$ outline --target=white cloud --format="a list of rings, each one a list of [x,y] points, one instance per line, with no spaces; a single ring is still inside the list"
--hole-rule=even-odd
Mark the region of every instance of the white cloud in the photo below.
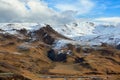
[[[23,17],[26,15],[26,9],[23,3],[18,0],[0,0],[0,21],[5,21],[14,20],[18,18]]]
[[[120,22],[120,17],[102,17],[100,18],[96,18],[95,21],[99,21],[106,22],[116,22],[116,23]]]
[[[29,0],[28,5],[30,8],[30,12],[31,14],[35,14],[38,15],[38,14],[42,16],[43,15],[52,16],[51,12],[52,13],[56,13],[54,11],[47,6],[48,5],[44,3],[39,1],[30,1]]]
[[[85,14],[90,12],[90,10],[92,10],[95,5],[91,0],[76,0],[76,1],[70,4],[66,3],[57,4],[55,7],[59,10],[62,11],[67,11],[71,10],[75,12],[79,12],[76,14],[80,15],[81,14]]]
[[[57,14],[56,12],[48,7],[47,4],[41,1],[41,2],[36,0],[35,2],[35,0],[33,1],[34,0],[30,1],[26,4],[29,6],[30,10],[29,11],[28,18],[30,21],[34,21],[35,22],[36,21],[37,22],[41,21],[39,22],[44,22],[48,21],[49,22],[52,17]]]
[[[28,0],[26,3],[22,1],[18,0],[0,0],[0,22],[25,22],[23,21],[28,22],[45,22],[50,21],[47,19],[50,19],[53,13],[54,15],[55,13],[52,9],[48,8],[47,4],[44,3],[44,2],[37,0]],[[30,8],[31,9],[27,9],[26,5]]]
[[[88,13],[93,7],[94,6],[93,2],[92,2],[89,0],[76,0],[78,1],[71,5],[65,3],[65,5],[63,4],[57,4],[56,7],[58,6],[61,11],[59,12],[54,9],[53,10],[50,6],[49,8],[48,5],[45,1],[41,0],[0,0],[0,22],[33,22],[48,23],[52,24],[57,23],[55,24],[65,23],[63,24],[68,23],[74,21],[75,21],[75,15],[80,14]]]

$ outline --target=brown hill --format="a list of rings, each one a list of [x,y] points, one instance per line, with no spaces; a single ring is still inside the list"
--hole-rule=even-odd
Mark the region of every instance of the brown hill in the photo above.
[[[49,26],[51,25],[45,25],[47,26],[40,28],[39,30],[33,31],[35,32],[30,33],[31,37],[33,38],[33,37],[37,39],[35,40],[39,40],[46,43],[47,44],[52,45],[55,40],[58,39],[62,39],[60,38],[65,39],[70,39],[60,34],[53,29],[51,29],[53,28]]]
[[[70,44],[69,43],[68,48],[62,50],[66,51],[71,49],[72,53],[71,55],[67,55],[67,57],[66,61],[63,62],[59,61],[54,61],[50,60],[47,56],[47,52],[51,49],[51,44],[56,40],[61,38],[65,39],[69,39],[54,31],[48,24],[46,27],[41,28],[38,30],[33,32],[27,33],[26,30],[22,30],[18,32],[21,34],[12,35],[7,33],[5,34],[1,33],[0,36],[0,80],[52,80],[50,79],[59,80],[57,79],[62,80],[65,78],[63,77],[70,77],[72,76],[74,78],[68,78],[68,80],[77,80],[79,76],[86,77],[87,75],[87,78],[83,78],[82,80],[119,80],[120,78],[120,51],[110,46],[101,46],[97,49],[96,49],[89,47],[84,48],[75,46]],[[60,77],[62,76],[62,78],[56,78],[57,76]],[[55,78],[48,78],[52,76]]]

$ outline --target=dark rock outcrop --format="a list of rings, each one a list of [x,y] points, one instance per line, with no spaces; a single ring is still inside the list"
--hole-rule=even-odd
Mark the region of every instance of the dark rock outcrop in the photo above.
[[[17,30],[20,34],[27,35],[27,31],[24,27],[23,29]]]
[[[52,45],[55,40],[60,38],[67,39],[69,39],[55,31],[52,27],[49,26],[51,25],[47,25],[44,27],[40,28],[40,29],[30,33],[31,37],[37,38],[35,39],[41,41],[42,41],[47,44]]]
[[[62,54],[58,54],[56,58],[56,61],[62,62],[60,61],[66,62],[67,56],[67,54],[60,53]]]
[[[49,50],[47,55],[49,59],[53,60],[51,61],[61,62],[65,62],[67,58],[67,54],[63,53],[58,54],[56,53],[55,52],[52,48],[51,50]]]
[[[15,36],[8,33],[4,33],[6,34],[0,34],[2,38],[7,39],[15,39],[16,37]]]
[[[116,49],[120,50],[120,44],[116,46]]]
[[[47,55],[48,57],[49,58],[53,61],[57,60],[56,59],[56,55],[54,50],[52,49],[50,50],[49,50]]]
[[[82,49],[79,47],[77,47],[76,50],[77,54],[78,52],[79,54]]]
[[[104,49],[100,50],[99,50],[101,55],[104,56],[114,56],[114,52],[110,50]]]
[[[83,58],[76,57],[75,59],[75,63],[81,63],[85,61],[85,59]]]
[[[91,48],[84,48],[82,49],[84,53],[90,53],[94,50]]]

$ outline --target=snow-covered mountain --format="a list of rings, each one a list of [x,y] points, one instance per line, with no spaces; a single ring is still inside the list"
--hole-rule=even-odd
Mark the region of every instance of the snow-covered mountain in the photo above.
[[[77,44],[76,43],[78,44],[91,46],[96,45],[101,45],[102,43],[106,43],[114,46],[118,45],[120,42],[120,23],[111,23],[95,22],[76,22],[78,23],[73,23],[64,25],[60,25],[59,27],[54,28],[55,30],[64,35],[74,40],[75,41],[70,42],[73,44]],[[60,41],[62,40],[58,41],[58,44],[60,44],[56,46],[61,47],[59,46],[64,45],[66,43],[71,43],[68,41],[64,40]]]
[[[60,39],[56,41],[55,40],[55,44],[54,47],[59,48],[62,46],[63,46],[68,43],[83,45],[90,45],[88,46],[95,45],[101,45],[101,43],[107,43],[114,46],[119,44],[120,42],[120,23],[111,23],[95,22],[84,22],[86,21],[82,22],[78,22],[62,25],[55,25],[51,27],[59,33],[67,37],[72,39],[73,40]],[[16,32],[13,30],[15,29],[19,30],[24,28],[28,30],[29,31],[33,31],[38,29],[44,26],[45,26],[45,24],[35,23],[2,23],[1,22],[0,27],[2,33],[2,30],[11,34],[15,34]]]
[[[43,24],[35,23],[0,23],[0,29],[5,31],[6,32],[10,33],[11,34],[15,34],[16,33],[15,28],[16,30],[25,29],[29,31],[32,31],[37,30],[42,27],[46,25]]]

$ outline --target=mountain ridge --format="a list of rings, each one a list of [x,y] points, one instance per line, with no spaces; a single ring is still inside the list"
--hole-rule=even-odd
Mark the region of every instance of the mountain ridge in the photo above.
[[[94,22],[82,21],[84,22],[79,22],[73,23],[62,25],[56,25],[52,26],[52,30],[53,29],[60,34],[61,34],[66,37],[64,37],[60,36],[64,39],[58,39],[58,43],[61,45],[59,46],[63,46],[69,42],[74,41],[74,42],[82,45],[86,45],[90,46],[95,45],[101,45],[102,43],[106,43],[110,45],[116,46],[119,45],[120,41],[120,31],[119,33],[120,27],[120,23],[106,23],[98,22]],[[4,31],[11,34],[16,34],[15,28],[17,30],[23,29],[25,29],[29,32],[33,32],[38,30],[46,25],[47,24],[33,23],[2,23],[0,27],[1,28],[1,32],[5,32]],[[62,43],[60,43],[60,40],[64,41],[64,44]],[[66,39],[70,39],[67,41],[66,43]],[[56,43],[57,45],[57,41],[55,41]],[[55,32],[54,34],[56,34]]]
[[[118,78],[119,80],[120,69],[119,71],[120,63],[120,50],[116,50],[119,49],[119,45],[116,49],[113,45],[111,46],[105,43],[101,44],[96,44],[95,45],[95,40],[101,39],[101,35],[100,38],[97,34],[97,37],[87,35],[87,32],[85,36],[78,36],[78,35],[76,30],[80,28],[78,27],[74,29],[73,26],[68,26],[67,28],[69,28],[68,33],[71,29],[73,37],[64,35],[67,33],[63,33],[59,31],[61,30],[55,30],[55,28],[58,29],[58,28],[62,30],[62,27],[52,27],[49,25],[45,25],[43,26],[39,24],[27,24],[21,27],[19,27],[23,24],[18,23],[17,24],[9,23],[9,26],[8,24],[4,24],[4,26],[5,27],[1,26],[0,27],[2,27],[0,31],[0,74],[2,73],[6,74],[7,76],[0,76],[0,79],[7,80],[18,79],[23,80],[23,78],[29,80],[45,80],[38,75],[44,75],[51,76],[49,75],[56,76],[85,76],[89,76],[87,77],[91,79],[90,80],[96,79],[96,76],[99,76],[98,79],[102,79],[111,76],[108,80],[114,80]],[[90,44],[90,41],[87,44],[87,40],[91,40],[94,43]],[[10,73],[14,74],[14,76],[6,77],[11,75]],[[18,24],[19,24],[19,26],[16,30],[16,28]],[[83,41],[79,39],[83,37]],[[93,75],[93,78],[88,77]],[[75,32],[77,36],[73,35]],[[79,38],[78,39],[74,38],[72,38],[75,37]],[[90,25],[86,28],[91,27]],[[106,37],[107,36],[103,36],[103,38]],[[8,26],[9,27],[11,28],[9,30]],[[77,27],[77,24],[73,24],[76,25]],[[64,27],[66,28],[67,25]],[[88,21],[87,24],[89,24]],[[100,43],[98,42],[96,42],[96,43]],[[15,77],[18,76],[20,77]]]

